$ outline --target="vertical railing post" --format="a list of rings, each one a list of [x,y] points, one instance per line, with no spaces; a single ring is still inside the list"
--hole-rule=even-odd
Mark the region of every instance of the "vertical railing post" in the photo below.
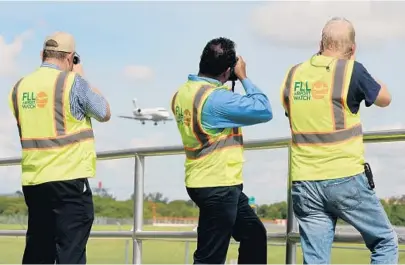
[[[185,243],[185,259],[184,264],[189,264],[189,255],[190,251],[189,253],[190,249],[190,241],[186,240]]]
[[[131,241],[127,240],[125,242],[125,264],[129,264],[129,244],[130,246],[129,242]]]
[[[297,231],[297,223],[294,215],[293,208],[293,204],[291,194],[292,179],[291,172],[291,142],[288,148],[288,164],[287,197],[287,206],[288,210],[287,215],[286,238],[286,264],[296,264],[296,251],[297,245],[296,243],[289,240],[289,234],[294,231]]]
[[[136,239],[136,232],[142,231],[143,227],[143,214],[144,178],[144,157],[136,154],[135,158],[134,195],[134,202],[133,237],[133,264],[141,264],[142,260],[142,244],[141,240]]]

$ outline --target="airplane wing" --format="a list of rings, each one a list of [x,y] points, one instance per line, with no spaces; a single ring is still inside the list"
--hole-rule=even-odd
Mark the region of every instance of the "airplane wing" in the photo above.
[[[148,115],[149,116],[130,116],[118,115],[118,117],[127,119],[131,119],[143,121],[154,121],[153,118]]]
[[[131,119],[140,120],[136,117],[132,116],[128,116],[118,115],[118,117],[127,119]]]

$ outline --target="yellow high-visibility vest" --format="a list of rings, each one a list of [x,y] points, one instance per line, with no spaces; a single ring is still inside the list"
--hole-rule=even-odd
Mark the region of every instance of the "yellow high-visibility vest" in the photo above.
[[[188,80],[175,94],[172,99],[172,110],[175,117],[184,147],[186,156],[185,165],[185,181],[186,187],[194,188],[238,185],[243,182],[242,175],[242,171],[244,159],[243,154],[243,138],[241,128],[226,128],[219,132],[204,129],[201,123],[201,118],[202,108],[208,96],[216,89],[229,89],[225,86],[217,86],[206,81],[196,81]]]
[[[289,71],[281,89],[281,98],[285,110],[289,118],[292,139],[291,148],[291,173],[293,181],[318,180],[334,179],[356,175],[364,171],[364,152],[362,127],[359,113],[353,114],[347,106],[347,98],[349,86],[353,69],[354,61],[350,60],[335,59],[331,57],[321,56],[315,56],[310,60],[294,66]]]
[[[94,137],[90,118],[86,118],[80,121],[73,116],[70,110],[70,93],[74,80],[75,74],[71,72],[65,72],[46,67],[41,67],[36,71],[21,79],[10,92],[9,102],[17,122],[22,149],[22,185],[24,186],[40,184],[53,181],[61,181],[82,178],[90,178],[95,176],[96,160]]]

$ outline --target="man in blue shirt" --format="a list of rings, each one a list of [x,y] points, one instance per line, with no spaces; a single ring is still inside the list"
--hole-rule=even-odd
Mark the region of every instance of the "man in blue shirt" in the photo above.
[[[197,167],[206,172],[196,176],[186,172],[190,179],[186,179],[187,193],[200,209],[198,229],[197,249],[194,254],[194,264],[224,264],[231,237],[240,242],[238,264],[267,264],[267,235],[265,227],[248,203],[248,198],[243,192],[243,183],[238,176],[234,176],[230,165],[224,165],[223,171],[231,172],[226,176],[237,180],[231,182],[238,185],[226,185],[217,180],[223,177],[217,175],[208,168],[215,165],[203,165],[197,161],[195,165],[190,167]],[[218,38],[210,41],[204,48],[200,62],[198,75],[189,75],[188,82],[201,81],[201,85],[191,88],[186,85],[186,89],[180,88],[173,98],[172,108],[175,113],[175,108],[182,109],[181,102],[192,100],[195,107],[200,104],[195,102],[197,95],[192,99],[190,89],[198,91],[207,87],[213,88],[203,104],[201,111],[193,106],[193,114],[202,118],[193,119],[193,123],[201,122],[192,126],[197,129],[201,125],[205,132],[209,132],[210,137],[218,134],[229,128],[235,129],[242,127],[267,122],[272,119],[272,112],[269,100],[265,94],[253,84],[246,74],[246,66],[242,57],[236,57],[235,46],[234,42],[225,38]],[[233,65],[235,75],[241,82],[247,95],[235,93],[223,86],[231,76]],[[242,161],[240,164],[227,157],[221,156],[221,161],[217,161],[221,167],[224,161],[230,164],[235,163],[237,168],[242,167]],[[180,115],[177,120],[179,127],[183,126]],[[210,143],[202,142],[202,146],[210,146]],[[214,142],[211,146],[219,146],[220,144]],[[234,148],[243,148],[237,140],[239,145]],[[218,153],[225,149],[217,149]],[[176,96],[183,100],[176,100]],[[231,134],[230,138],[238,134]],[[235,170],[239,174],[242,170]],[[190,136],[185,137],[193,137],[191,132]]]

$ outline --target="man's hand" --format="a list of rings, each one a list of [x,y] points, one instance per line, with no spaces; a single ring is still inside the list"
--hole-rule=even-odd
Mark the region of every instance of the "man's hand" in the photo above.
[[[247,78],[246,69],[246,64],[241,56],[238,56],[238,60],[236,65],[235,66],[234,70],[235,74],[238,78],[240,80],[246,79]]]
[[[82,77],[84,77],[84,72],[82,66],[82,64],[76,64],[72,66],[74,67],[73,68],[72,71],[78,74]]]
[[[101,92],[96,88],[95,87],[91,87],[91,90],[95,93],[102,96]]]

